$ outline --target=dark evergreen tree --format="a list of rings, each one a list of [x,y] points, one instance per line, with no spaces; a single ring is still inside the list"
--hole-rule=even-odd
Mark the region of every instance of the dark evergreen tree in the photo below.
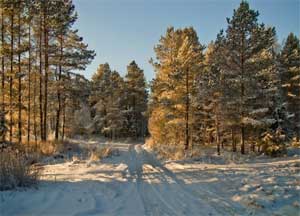
[[[249,4],[243,0],[238,9],[234,11],[233,18],[227,19],[228,25],[225,36],[219,35],[221,39],[223,36],[223,51],[222,68],[226,85],[224,92],[225,97],[228,97],[226,101],[227,105],[227,111],[230,111],[230,121],[240,128],[241,140],[241,153],[245,154],[245,141],[247,136],[246,131],[258,127],[264,127],[272,122],[267,118],[268,108],[272,102],[268,99],[272,86],[266,85],[266,81],[270,75],[268,69],[273,63],[269,57],[275,42],[275,28],[268,28],[263,24],[258,24],[258,17],[259,13],[249,8]]]
[[[289,119],[290,131],[293,131],[293,135],[295,135],[298,142],[299,142],[300,136],[300,87],[299,82],[300,84],[300,47],[299,38],[291,32],[287,38],[284,45],[279,57],[280,66],[280,73],[283,96],[284,107],[286,107],[288,113]]]
[[[132,137],[143,137],[146,135],[147,127],[147,120],[146,116],[147,104],[147,96],[148,96],[146,88],[146,83],[143,71],[138,66],[133,60],[127,67],[127,73],[125,76],[125,110],[126,114],[127,122],[128,135]]]

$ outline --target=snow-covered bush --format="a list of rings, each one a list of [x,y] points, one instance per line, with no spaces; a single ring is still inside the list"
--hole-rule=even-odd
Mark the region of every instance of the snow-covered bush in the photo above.
[[[300,147],[300,143],[299,139],[298,142],[296,137],[295,136],[292,140],[291,145],[293,147],[299,148]]]
[[[159,158],[177,160],[183,159],[186,157],[184,149],[182,145],[176,143],[168,144],[162,144],[155,142],[155,140],[151,138],[150,138],[146,140],[146,145],[148,149],[154,151],[157,155]]]
[[[63,150],[64,142],[62,141],[56,141],[52,140],[54,141],[44,141],[39,143],[40,151],[41,154],[47,156],[49,156],[59,152],[62,152]]]
[[[105,147],[97,148],[93,148],[90,153],[90,160],[93,161],[98,161],[102,159],[111,157],[112,156],[118,156],[119,154],[119,153],[118,149],[114,149],[110,146],[103,146]]]
[[[268,131],[263,134],[263,136],[262,140],[259,144],[262,148],[262,152],[268,155],[273,156],[277,156],[282,154],[286,152],[286,146],[284,142],[285,138],[285,136],[282,130],[279,129],[275,131]]]
[[[5,149],[1,149],[0,154],[0,190],[8,190],[13,189],[17,187],[28,187],[33,185],[37,183],[39,176],[40,170],[36,167],[31,164],[32,158],[20,151],[15,149],[7,148]]]
[[[66,139],[67,140],[54,140],[40,141],[40,140],[36,142],[32,141],[24,143],[23,144],[18,146],[18,149],[30,155],[36,155],[40,157],[47,156],[52,156],[56,154],[62,153],[62,154],[70,152],[78,152],[82,151],[82,149],[79,144]]]

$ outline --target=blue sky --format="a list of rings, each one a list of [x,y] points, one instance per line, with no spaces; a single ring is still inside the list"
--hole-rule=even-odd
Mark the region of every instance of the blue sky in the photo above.
[[[148,81],[154,77],[154,71],[149,62],[150,57],[155,57],[153,48],[169,26],[173,26],[177,28],[192,26],[196,29],[199,39],[202,44],[206,44],[215,39],[216,36],[219,31],[226,28],[226,17],[231,17],[234,9],[238,7],[240,0],[74,0],[75,6],[79,16],[75,26],[90,48],[95,50],[97,55],[91,65],[82,73],[89,79],[95,71],[100,63],[108,62],[112,69],[116,70],[123,75],[126,73],[126,66],[134,59],[143,70]],[[277,36],[280,44],[290,31],[300,35],[300,0],[249,0],[250,7],[260,12],[259,20],[270,26],[276,26]]]

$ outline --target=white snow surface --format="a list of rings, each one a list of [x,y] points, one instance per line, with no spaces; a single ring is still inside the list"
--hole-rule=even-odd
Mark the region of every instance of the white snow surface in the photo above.
[[[42,179],[37,188],[21,189],[13,191],[0,191],[0,216],[28,215],[63,216],[82,216],[105,215],[128,216],[157,215],[176,216],[189,215],[193,216],[234,215],[299,215],[300,205],[299,201],[300,195],[300,157],[290,157],[275,159],[265,158],[241,164],[232,163],[226,164],[211,164],[191,160],[162,162],[157,159],[153,153],[149,151],[140,144],[115,143],[111,145],[120,150],[120,155],[95,162],[84,160],[67,161],[49,165],[44,165]]]

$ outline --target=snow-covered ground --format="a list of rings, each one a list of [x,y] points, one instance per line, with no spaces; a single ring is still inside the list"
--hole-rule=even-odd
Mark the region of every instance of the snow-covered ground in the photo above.
[[[203,216],[216,215],[287,215],[296,216],[300,214],[300,158],[292,157],[272,159],[263,158],[241,164],[232,163],[228,164],[214,164],[201,161],[171,161],[162,163],[150,152],[144,149],[141,144],[113,143],[114,148],[120,149],[120,155],[105,159],[100,162],[92,162],[88,160],[72,160],[44,166],[42,181],[38,187],[24,190],[0,192],[0,216],[27,215],[71,216],[114,215],[119,216],[166,215],[174,216],[189,215]],[[93,145],[100,144],[93,141]]]

